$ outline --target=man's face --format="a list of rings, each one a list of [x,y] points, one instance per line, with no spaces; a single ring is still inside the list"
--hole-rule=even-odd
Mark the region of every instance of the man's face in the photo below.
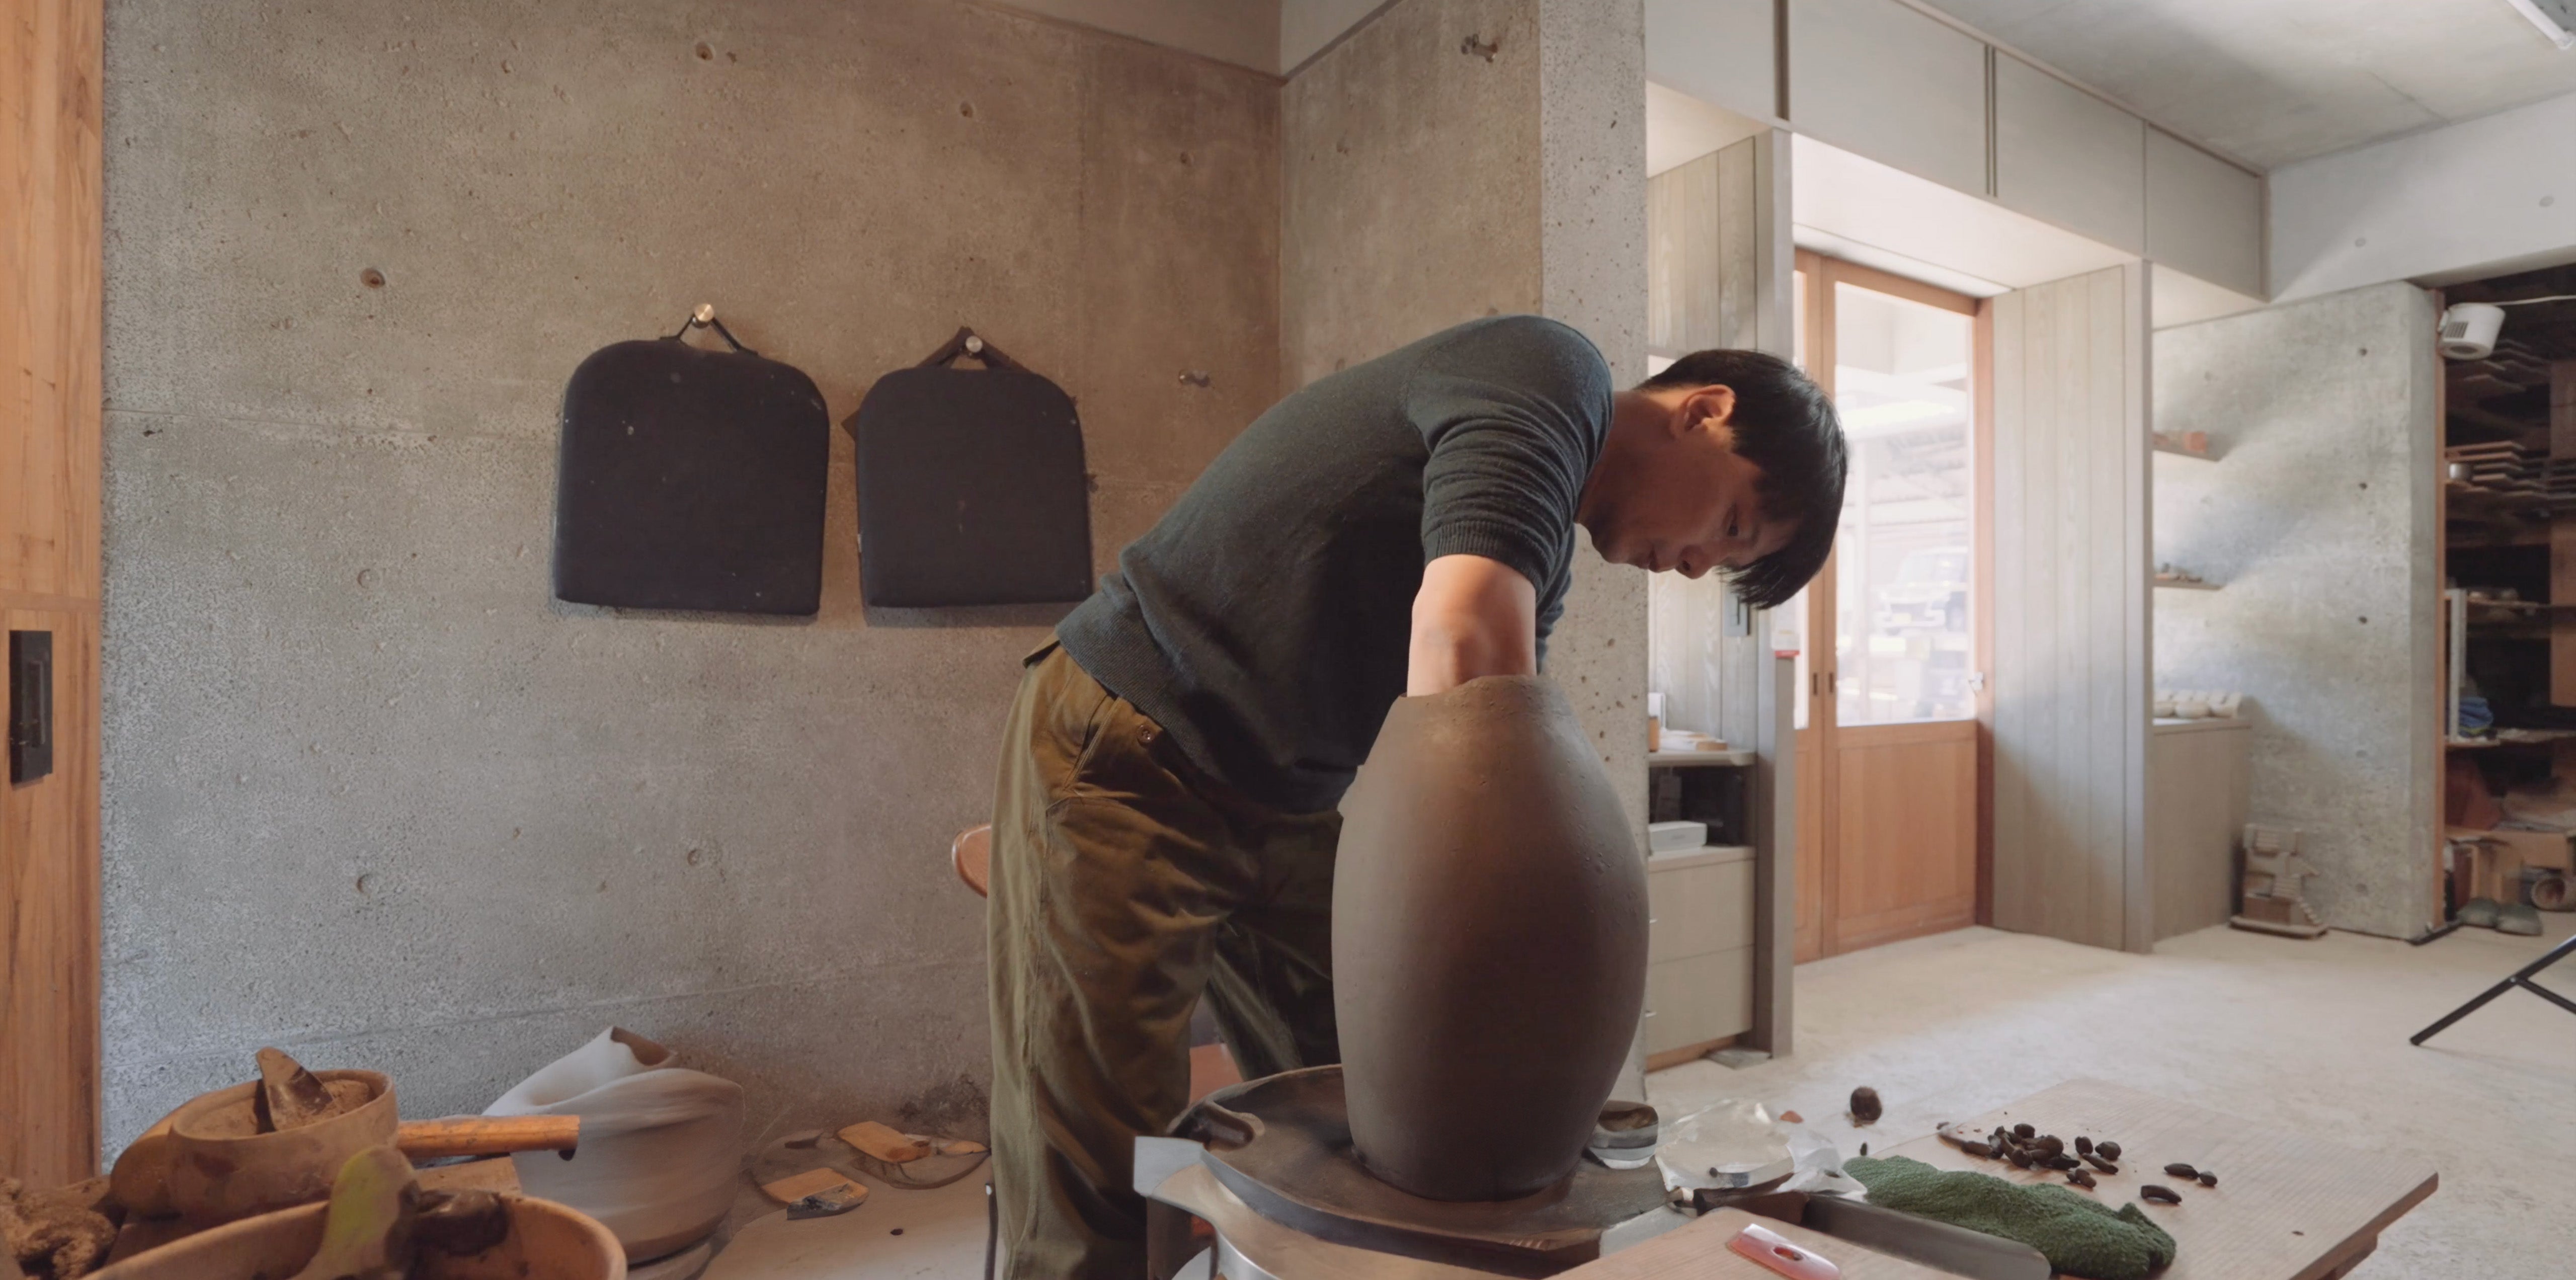
[[[1659,572],[1671,570],[1695,579],[1717,567],[1739,569],[1787,544],[1794,527],[1763,512],[1756,492],[1763,472],[1732,449],[1733,391],[1721,386],[1653,396],[1653,405],[1668,415],[1634,437],[1637,443],[1602,480],[1590,528],[1597,551],[1609,561]]]

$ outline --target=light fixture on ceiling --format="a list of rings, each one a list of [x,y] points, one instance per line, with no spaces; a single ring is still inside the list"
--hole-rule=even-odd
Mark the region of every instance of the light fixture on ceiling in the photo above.
[[[2512,7],[2521,13],[2562,51],[2576,45],[2576,0],[2506,0]]]
[[[2456,360],[2482,359],[2492,353],[2504,320],[2503,307],[2559,301],[2576,300],[2576,295],[2552,295],[2538,298],[2512,300],[2496,303],[2458,303],[2445,308],[2438,336],[2439,349],[2444,356]]]

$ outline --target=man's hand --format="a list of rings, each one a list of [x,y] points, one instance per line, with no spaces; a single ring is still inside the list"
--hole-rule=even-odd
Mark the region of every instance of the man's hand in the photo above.
[[[1520,572],[1496,560],[1469,554],[1452,554],[1429,561],[1413,607],[1407,696],[1437,694],[1482,675],[1536,675],[1536,591]]]

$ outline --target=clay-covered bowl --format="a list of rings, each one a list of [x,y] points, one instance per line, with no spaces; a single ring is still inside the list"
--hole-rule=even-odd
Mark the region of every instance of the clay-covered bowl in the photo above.
[[[167,1204],[193,1226],[207,1227],[327,1198],[341,1166],[360,1149],[395,1143],[399,1120],[394,1089],[384,1073],[360,1070],[324,1070],[313,1074],[336,1095],[359,1093],[368,1099],[353,1109],[293,1130],[258,1134],[253,1101],[261,1085],[255,1081],[202,1095],[171,1115],[166,1137]]]
[[[1334,995],[1351,1131],[1359,1160],[1381,1179],[1420,1197],[1452,1201],[1512,1199],[1544,1189],[1572,1173],[1630,1050],[1642,1010],[1648,949],[1646,872],[1627,813],[1562,691],[1540,677],[1484,677],[1438,695],[1397,700],[1343,805],[1333,898]]]
[[[504,1197],[510,1212],[510,1233],[498,1244],[482,1253],[459,1257],[421,1249],[410,1272],[411,1280],[623,1280],[627,1273],[624,1250],[599,1222],[565,1206],[536,1198]],[[192,1235],[95,1272],[91,1280],[276,1280],[298,1274],[320,1246],[328,1204],[316,1203],[247,1218]]]

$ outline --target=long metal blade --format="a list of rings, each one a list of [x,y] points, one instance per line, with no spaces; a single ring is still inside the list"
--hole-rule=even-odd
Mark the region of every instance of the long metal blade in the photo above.
[[[1979,1280],[2050,1280],[2052,1269],[2040,1251],[2022,1243],[1840,1197],[1814,1195],[1806,1204],[1803,1226],[1879,1251]]]

